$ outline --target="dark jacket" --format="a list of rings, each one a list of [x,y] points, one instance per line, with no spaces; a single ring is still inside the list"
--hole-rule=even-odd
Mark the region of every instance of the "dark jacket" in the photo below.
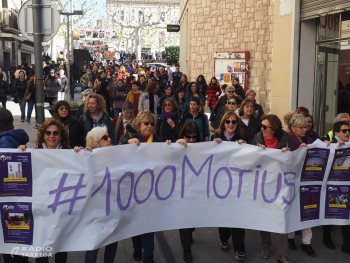
[[[202,94],[204,98],[206,96],[206,94],[208,87],[207,83],[203,81],[204,82],[197,82],[200,87],[200,91]]]
[[[79,121],[81,123],[83,131],[83,135],[84,145],[82,146],[85,146],[85,139],[87,135],[87,133],[93,129],[93,120],[90,115],[90,111],[88,109],[84,114],[80,116]],[[99,119],[98,124],[107,126],[108,133],[111,139],[112,143],[112,145],[115,145],[115,141],[114,132],[111,119],[109,115],[105,112],[103,112],[103,116]]]
[[[36,85],[34,85],[34,82],[28,82],[28,84],[27,88],[29,93],[31,93],[31,99],[34,100],[36,99]]]
[[[257,115],[259,118],[264,115],[264,112],[261,105],[256,103],[254,103],[254,110]]]
[[[0,132],[0,148],[17,148],[21,145],[24,145],[28,143],[29,141],[29,137],[26,132],[22,129],[18,129],[16,130],[4,131]]]
[[[227,103],[228,99],[227,95],[223,95],[218,101],[214,107],[212,111],[209,119],[211,122],[211,126],[215,129],[217,129],[219,127],[222,115],[223,115],[225,104]]]
[[[70,148],[72,149],[76,146],[81,146],[85,145],[85,143],[83,133],[83,128],[81,124],[77,119],[72,116],[70,116],[65,124],[64,122],[63,124],[64,126],[69,125],[69,132]]]
[[[2,80],[0,80],[0,101],[2,102],[6,102],[7,100],[7,94],[9,90],[9,86],[6,81]]]
[[[138,139],[141,143],[141,139],[139,133],[129,125],[127,125],[126,129],[126,133],[120,138],[119,145],[121,145],[128,144],[128,140],[134,138]],[[160,142],[159,138],[158,138],[157,134],[153,134],[153,142]]]
[[[190,91],[191,92],[187,92],[185,96],[185,98],[189,103],[190,101],[194,96],[194,94]],[[203,106],[205,105],[205,99],[202,94],[203,93],[197,93],[198,97],[200,100]]]
[[[175,124],[175,126],[173,129],[167,122],[167,118],[162,115],[161,115],[157,117],[157,119],[155,128],[155,132],[159,138],[160,142],[165,142],[166,140],[170,140],[175,143],[178,138],[178,134],[181,128],[181,118],[177,117],[173,120]]]
[[[311,130],[307,131],[306,135],[312,139],[313,141],[317,141],[315,140],[320,139],[320,137],[317,132],[313,131],[314,130]]]
[[[253,118],[248,126],[240,119],[242,130],[243,128],[244,140],[249,144],[251,144],[253,139],[254,139],[255,135],[259,132],[261,127],[260,128],[261,123],[260,119],[256,117],[251,117]]]
[[[295,149],[293,143],[292,139],[289,137],[287,132],[283,131],[283,133],[281,139],[278,141],[276,149],[281,149],[287,147],[291,149],[292,152]],[[262,131],[261,131],[257,133],[251,143],[253,145],[261,144],[266,146]]]
[[[54,77],[54,78],[47,77],[44,82],[44,86],[45,92],[48,98],[49,97],[53,97],[57,98],[58,93],[61,89],[61,83],[59,79],[59,78]]]
[[[176,98],[174,99],[176,103],[180,114],[180,118],[182,119],[185,114],[189,111],[189,102],[186,101],[184,97],[183,102],[181,106],[180,103]]]
[[[234,86],[235,90],[235,93],[240,96],[243,98],[241,99],[245,99],[245,92],[243,88],[243,87],[238,84],[237,86]]]
[[[82,103],[79,107],[76,113],[76,116],[75,116],[77,120],[79,120],[81,115],[85,114],[84,113],[85,103]]]
[[[17,98],[24,98],[24,96],[27,86],[27,81],[25,78],[22,82],[18,77],[15,81],[13,90],[13,94],[11,95],[17,94]]]
[[[224,134],[225,133],[221,133],[221,134],[216,133],[212,135],[210,139],[212,142],[215,139],[219,138],[223,140],[221,141],[228,141]],[[244,139],[242,137],[236,134],[231,138],[231,140],[229,141],[234,142],[235,142],[239,140]]]

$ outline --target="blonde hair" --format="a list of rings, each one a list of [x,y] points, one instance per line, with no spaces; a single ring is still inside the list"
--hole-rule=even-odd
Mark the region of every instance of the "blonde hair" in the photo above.
[[[90,98],[95,98],[97,101],[98,107],[99,105],[99,109],[100,113],[102,111],[106,111],[106,104],[104,98],[99,94],[93,93],[89,95],[88,96],[85,100],[85,104],[84,109],[86,112],[88,109],[88,103]]]
[[[246,98],[249,94],[253,93],[256,97],[256,92],[254,90],[250,89],[248,91],[247,89],[246,96]]]
[[[94,128],[89,132],[87,133],[86,140],[86,147],[89,148],[94,149],[99,148],[99,144],[98,143],[101,139],[107,132],[107,127],[105,126],[98,126]]]
[[[290,132],[292,126],[297,127],[303,126],[307,125],[307,121],[305,117],[304,116],[300,114],[296,114],[295,112],[288,112],[283,118],[285,125],[288,125],[288,128]]]
[[[154,114],[150,111],[141,111],[143,112],[139,112],[136,117],[132,123],[132,128],[137,131],[139,132],[140,128],[142,122],[156,122],[156,118]]]
[[[339,121],[343,118],[347,118],[350,119],[350,117],[348,113],[339,113],[335,118],[334,122],[338,122]]]

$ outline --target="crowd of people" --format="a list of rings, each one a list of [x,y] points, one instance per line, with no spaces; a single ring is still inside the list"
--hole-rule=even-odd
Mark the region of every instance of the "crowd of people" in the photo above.
[[[282,152],[292,151],[311,143],[317,139],[323,140],[325,144],[336,143],[342,146],[345,142],[349,142],[350,126],[350,118],[348,113],[340,113],[335,117],[333,130],[324,136],[319,136],[316,131],[312,116],[306,108],[300,107],[284,116],[283,120],[272,114],[264,114],[263,107],[256,102],[256,92],[252,90],[245,91],[239,83],[239,79],[234,79],[232,85],[220,85],[214,76],[208,84],[202,74],[194,81],[190,82],[177,66],[174,72],[163,68],[126,67],[117,65],[87,65],[81,77],[84,101],[74,116],[67,101],[60,100],[55,103],[53,118],[45,121],[39,128],[37,136],[37,148],[42,149],[72,149],[76,152],[80,151],[125,144],[158,143],[178,143],[186,147],[190,143],[213,141],[220,143],[227,141],[254,145],[258,147],[278,149]],[[3,107],[0,110],[0,148],[19,148],[25,151],[29,139],[24,130],[14,130],[12,113]],[[219,228],[220,249],[226,252],[229,248],[229,240],[231,236],[236,260],[245,260],[245,230],[238,228]],[[132,238],[134,250],[133,257],[136,261],[154,262],[154,233],[147,233]],[[298,250],[294,241],[295,233],[276,234],[277,244],[278,262],[285,263],[293,262],[288,258],[288,249]],[[63,89],[61,76],[64,76],[64,69],[59,70],[59,75],[51,68],[45,84],[45,91],[51,103],[57,98],[56,93]],[[18,101],[26,97],[26,93],[35,91],[35,75],[27,82],[25,72],[20,70],[14,86]],[[192,262],[191,245],[193,241],[192,233],[195,229],[179,229],[180,238],[183,249],[183,258],[185,262]],[[302,229],[302,249],[312,258],[317,254],[311,246],[312,228]],[[270,257],[271,233],[261,231],[261,256],[264,260]],[[350,226],[345,224],[342,228],[343,240],[342,251],[350,254]],[[335,247],[331,237],[331,226],[323,226],[323,244],[333,251]],[[105,262],[113,262],[117,252],[117,242],[107,246],[105,252]],[[85,262],[96,262],[98,250],[86,252]],[[66,263],[68,253],[57,253],[55,259]],[[4,255],[5,262],[13,262],[9,255]],[[210,110],[210,118],[205,113],[205,106]],[[26,119],[22,109],[21,121]],[[288,129],[283,129],[282,120]],[[38,259],[44,261],[48,259]]]

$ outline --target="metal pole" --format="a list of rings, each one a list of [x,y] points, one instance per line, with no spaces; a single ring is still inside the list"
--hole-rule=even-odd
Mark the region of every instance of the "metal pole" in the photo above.
[[[71,55],[72,59],[73,64],[74,62],[74,47],[73,42],[74,44],[73,29],[73,16],[71,19],[71,28],[72,32],[71,37],[71,42],[72,56]],[[75,12],[73,10],[73,0],[71,0],[71,13]]]
[[[67,15],[67,35],[66,39],[67,49],[67,77],[68,81],[67,90],[67,100],[70,101],[70,84],[71,86],[70,79],[70,68],[69,51],[69,44],[70,40],[69,35],[69,15]]]
[[[32,9],[33,15],[33,23],[34,47],[35,65],[36,87],[36,103],[37,121],[40,126],[45,120],[44,109],[44,101],[43,78],[43,66],[42,49],[41,45],[42,41],[42,11],[41,0],[33,0],[33,5]]]

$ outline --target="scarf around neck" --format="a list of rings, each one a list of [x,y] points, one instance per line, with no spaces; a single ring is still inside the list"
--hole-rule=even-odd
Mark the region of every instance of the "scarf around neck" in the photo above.
[[[164,110],[163,109],[162,114],[165,118],[169,118],[173,120],[178,116],[177,112],[175,112],[177,111],[168,113]]]

